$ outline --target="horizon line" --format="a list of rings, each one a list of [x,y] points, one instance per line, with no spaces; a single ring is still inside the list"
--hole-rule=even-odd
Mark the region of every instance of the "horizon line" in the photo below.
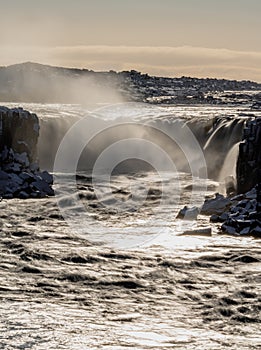
[[[235,79],[220,77],[210,77],[212,76],[206,77],[192,76],[186,75],[176,76],[172,76],[156,75],[158,74],[153,75],[146,72],[139,71],[135,69],[121,70],[107,69],[109,70],[98,70],[90,69],[86,67],[66,66],[51,64],[43,63],[32,61],[28,60],[30,61],[26,61],[14,63],[7,65],[0,65],[0,69],[3,68],[7,68],[20,65],[31,64],[53,68],[73,70],[86,71],[97,73],[105,73],[114,72],[118,74],[121,73],[134,71],[143,75],[147,75],[153,77],[172,79],[179,79],[186,78],[202,80],[224,80],[228,81],[247,82],[255,83],[256,84],[261,85],[261,82],[249,79]]]

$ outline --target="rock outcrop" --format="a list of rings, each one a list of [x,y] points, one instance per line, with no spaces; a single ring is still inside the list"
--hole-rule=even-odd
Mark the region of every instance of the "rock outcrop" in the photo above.
[[[257,238],[261,238],[261,155],[260,151],[261,147],[261,118],[260,118],[249,119],[244,127],[243,140],[239,146],[239,153],[237,163],[237,179],[238,185],[237,190],[238,194],[226,197],[217,193],[214,198],[210,198],[206,199],[201,209],[200,213],[204,215],[211,215],[210,221],[216,223],[222,223],[220,232],[237,236],[253,236]],[[197,208],[190,208],[184,207],[179,213],[178,218],[188,219],[191,217],[190,213],[195,213]],[[195,214],[192,219],[197,219]]]
[[[259,117],[248,121],[244,130],[243,140],[239,146],[239,153],[237,165],[237,193],[244,193],[248,191],[252,188],[257,184],[261,182],[261,131],[261,118]]]
[[[250,235],[256,237],[261,238],[261,189],[260,185],[256,185],[252,190],[243,195],[239,195],[231,200],[237,201],[230,209],[226,214],[226,220],[219,220],[224,222],[221,227],[222,231],[226,233],[238,235]]]
[[[52,176],[47,171],[41,172],[37,161],[37,142],[39,134],[39,122],[37,116],[26,111],[21,108],[11,109],[4,107],[0,107],[0,197],[5,199],[18,198],[26,199],[29,198],[40,198],[55,195],[51,186],[53,181]]]
[[[248,235],[260,238],[261,236],[261,155],[260,151],[261,147],[261,118],[257,118],[248,120],[244,129],[243,140],[239,146],[239,152],[237,164],[237,189],[238,195],[233,197],[227,198],[227,204],[222,213],[215,211],[210,219],[213,222],[223,222],[221,229],[224,233],[243,236]]]
[[[260,238],[261,236],[261,188],[259,184],[244,194],[240,194],[236,196],[229,198],[221,198],[222,195],[217,195],[215,199],[207,200],[204,205],[207,207],[210,205],[212,214],[210,218],[210,222],[218,222],[222,223],[221,230],[223,232],[229,234],[241,236],[249,235]],[[220,202],[221,199],[224,204],[222,212],[218,209],[218,204],[216,209],[213,204]]]

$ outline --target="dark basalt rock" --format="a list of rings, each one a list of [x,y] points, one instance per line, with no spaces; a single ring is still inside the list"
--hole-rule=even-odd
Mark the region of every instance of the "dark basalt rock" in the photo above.
[[[223,198],[219,195],[211,201],[205,201],[202,212],[208,214],[212,214],[210,221],[223,223],[221,227],[222,232],[229,234],[241,236],[253,236],[257,238],[261,238],[261,155],[260,151],[261,147],[261,117],[255,117],[257,118],[248,120],[244,129],[243,140],[240,145],[239,150],[239,154],[237,164],[237,195],[233,197]],[[218,213],[220,208],[223,213]],[[219,205],[219,202],[225,206]],[[213,209],[212,211],[208,209]]]
[[[22,108],[9,109],[5,107],[0,107],[0,198],[8,199],[17,198],[23,199],[34,198],[41,198],[54,195],[51,185],[53,182],[52,175],[45,171],[41,173],[37,161],[37,142],[39,134],[39,121],[36,115],[23,110]]]
[[[260,153],[261,145],[261,117],[248,121],[244,130],[243,140],[240,144],[239,149],[239,154],[237,164],[237,189],[238,193],[244,193],[248,191],[252,188],[257,184],[261,182],[261,151]]]
[[[261,200],[260,202],[261,194],[261,187],[259,183],[252,189],[244,195],[244,199],[239,201],[226,213],[225,213],[227,217],[224,221],[220,218],[224,215],[219,216],[211,221],[222,222],[221,230],[226,233],[243,236],[248,235],[255,236],[253,237],[261,238]],[[255,195],[257,199],[253,198]]]
[[[216,198],[206,200],[203,206],[206,209],[201,212],[204,214],[212,214],[209,221],[216,223],[222,223],[221,230],[224,233],[237,236],[253,236],[257,238],[261,238],[261,185],[257,184],[256,186],[244,194],[226,198],[218,194],[217,193]],[[219,203],[219,201],[224,205],[222,213],[219,213],[222,207]]]

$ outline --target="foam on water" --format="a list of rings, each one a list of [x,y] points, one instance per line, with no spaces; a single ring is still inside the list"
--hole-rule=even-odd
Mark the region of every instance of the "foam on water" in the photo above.
[[[148,194],[139,210],[120,212],[101,205],[93,193],[90,177],[85,173],[78,174],[77,183],[78,195],[89,216],[89,224],[81,234],[68,225],[59,211],[55,198],[0,201],[1,228],[0,247],[0,348],[7,349],[127,349],[131,348],[138,349],[258,349],[260,344],[259,315],[260,311],[259,280],[260,245],[255,239],[223,236],[218,234],[218,225],[209,223],[209,217],[199,215],[198,221],[184,222],[176,217],[176,211],[190,202],[193,181],[190,174],[178,171],[180,198],[176,200],[177,177],[170,173],[160,180],[156,172],[113,174],[110,183],[98,183],[107,202],[112,202],[114,196],[123,202],[129,198],[133,186],[137,198],[141,197],[145,186]],[[231,114],[237,116],[239,111],[231,107],[158,107],[137,105],[136,110],[119,108],[117,114],[113,108],[107,114],[108,118],[135,118],[146,121],[157,120],[171,127],[173,119],[184,118],[188,121],[199,121],[200,126],[197,132],[201,132],[203,124],[209,131],[215,116]],[[80,119],[88,109],[75,105],[55,105],[23,104],[24,108],[38,114],[42,121],[42,125],[52,119],[55,133],[57,125],[62,125],[64,121]],[[211,226],[213,236],[207,237],[178,236],[187,229]],[[59,190],[65,193],[64,200],[76,214],[78,209],[70,198],[66,198],[68,180]],[[217,182],[206,180],[208,196],[216,191]],[[200,200],[202,193],[199,178],[194,193]],[[163,181],[166,188],[163,204],[161,186]],[[221,127],[218,132],[224,135]],[[100,115],[106,112],[99,110]],[[207,133],[206,140],[211,136]]]

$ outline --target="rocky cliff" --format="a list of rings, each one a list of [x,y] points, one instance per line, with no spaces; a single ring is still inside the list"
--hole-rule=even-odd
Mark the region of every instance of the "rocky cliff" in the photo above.
[[[238,194],[236,196],[227,198],[221,198],[220,195],[211,202],[206,200],[205,207],[208,208],[210,204],[214,204],[215,210],[210,212],[211,216],[211,221],[218,222],[223,222],[221,228],[222,232],[235,235],[250,235],[259,238],[261,237],[261,155],[260,151],[261,147],[261,118],[248,119],[243,134],[243,140],[239,146],[239,152],[237,164],[237,190]],[[222,207],[220,211],[217,211],[217,204],[220,203]]]
[[[39,134],[39,121],[36,115],[23,110],[22,108],[14,109],[9,109],[5,107],[0,107],[0,197],[8,199],[16,197],[26,199],[30,197],[34,198],[43,197],[54,194],[51,187],[52,181],[52,177],[47,171],[41,172],[37,161],[37,142]]]
[[[239,193],[243,193],[248,191],[257,184],[261,182],[261,123],[261,117],[248,120],[244,129],[243,141],[239,144],[239,153],[237,165],[237,187]]]

